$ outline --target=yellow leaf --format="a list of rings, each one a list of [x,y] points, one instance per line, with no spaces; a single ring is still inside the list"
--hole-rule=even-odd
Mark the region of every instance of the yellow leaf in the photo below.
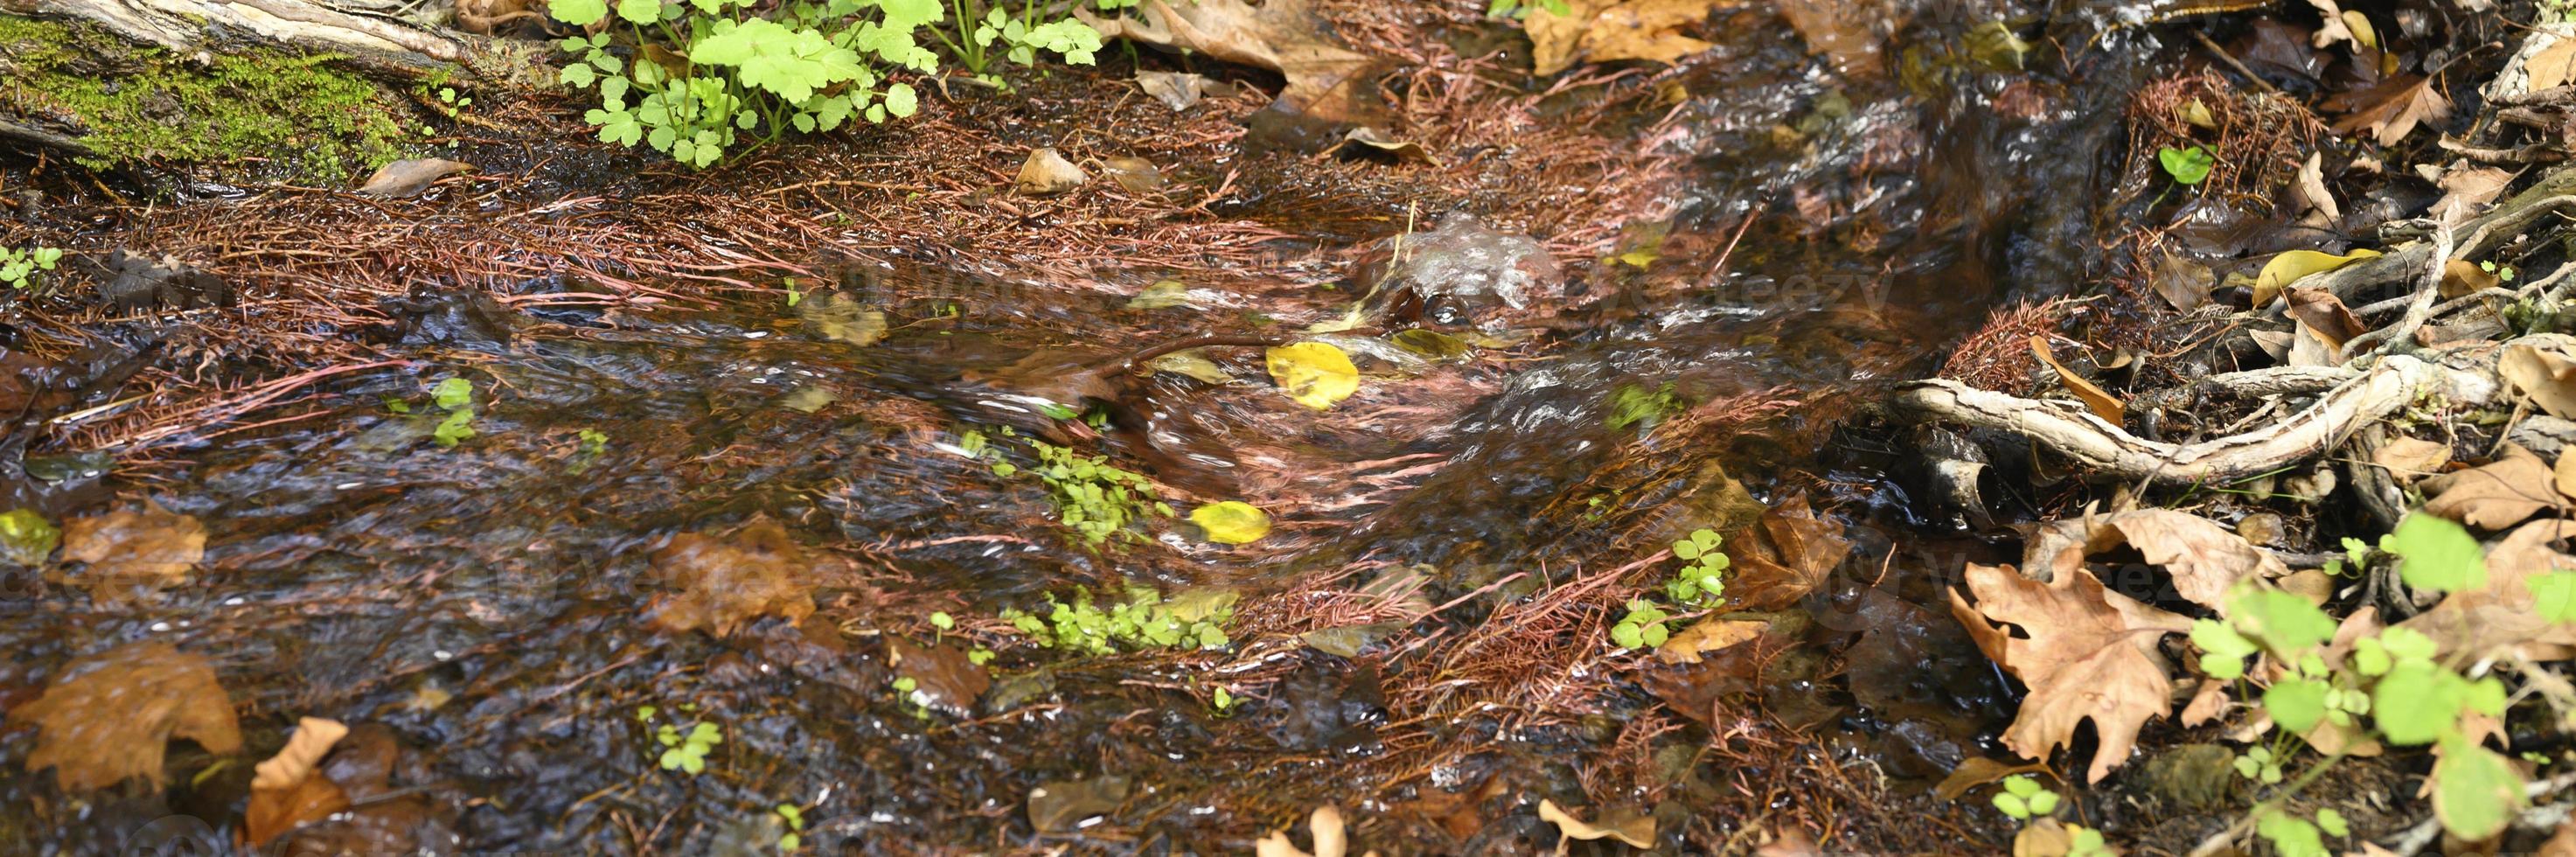
[[[2090,381],[2074,373],[2058,361],[2044,337],[2035,335],[2029,337],[2029,345],[2035,357],[2053,369],[2065,387],[2085,403],[2089,410],[2102,420],[2115,426],[2122,424],[2125,410],[2123,402]]]
[[[1244,544],[1258,540],[1270,532],[1271,522],[1266,513],[1250,504],[1238,501],[1223,501],[1198,507],[1190,515],[1191,522],[1203,528],[1209,541],[1221,544]]]
[[[2259,309],[2266,306],[2290,284],[2312,274],[2327,272],[2361,260],[2381,256],[2377,250],[2358,249],[2341,256],[2310,250],[2294,250],[2281,253],[2266,263],[2259,273],[2254,290],[2254,306]]]
[[[1300,342],[1268,349],[1266,353],[1267,367],[1274,380],[1290,398],[1311,408],[1323,410],[1355,393],[1358,388],[1358,371],[1347,355],[1335,346],[1318,342]]]
[[[1653,816],[1623,808],[1606,811],[1594,822],[1588,823],[1578,819],[1549,800],[1543,799],[1538,812],[1542,820],[1555,824],[1567,840],[1592,840],[1612,838],[1638,848],[1654,848],[1656,823]]]

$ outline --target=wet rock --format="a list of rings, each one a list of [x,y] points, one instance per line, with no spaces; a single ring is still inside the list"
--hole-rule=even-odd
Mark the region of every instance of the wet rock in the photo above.
[[[125,312],[142,312],[164,307],[182,309],[235,305],[236,296],[232,286],[221,278],[180,262],[174,255],[165,254],[158,261],[119,248],[98,264],[105,281],[98,290],[108,305]]]
[[[1426,322],[1446,326],[1489,325],[1505,310],[1518,311],[1549,303],[1563,292],[1563,275],[1553,258],[1536,240],[1524,235],[1495,232],[1464,211],[1448,214],[1434,230],[1402,237],[1400,259],[1395,238],[1356,271],[1357,282],[1372,295],[1365,311],[1389,327]]]
[[[1104,776],[1085,780],[1057,780],[1044,783],[1028,792],[1027,808],[1030,822],[1040,832],[1064,832],[1072,830],[1083,820],[1115,811],[1124,801],[1130,789],[1130,780],[1120,776]]]
[[[392,320],[392,339],[403,344],[507,344],[513,337],[517,321],[517,314],[485,292],[472,289],[443,290],[416,283],[407,296],[386,298],[379,302],[379,310]]]
[[[1385,698],[1375,664],[1353,665],[1339,658],[1315,658],[1279,684],[1266,710],[1273,720],[1267,732],[1283,746],[1293,750],[1356,753],[1372,752],[1379,746],[1376,729],[1385,720]]]

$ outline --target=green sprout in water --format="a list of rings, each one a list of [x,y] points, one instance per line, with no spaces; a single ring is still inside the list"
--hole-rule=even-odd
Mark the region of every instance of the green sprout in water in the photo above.
[[[775,807],[774,812],[789,830],[778,839],[777,845],[782,852],[791,852],[801,848],[801,834],[805,829],[805,822],[800,808],[794,805],[782,803]]]
[[[1621,647],[1629,649],[1659,647],[1669,638],[1669,628],[1665,625],[1671,615],[1647,600],[1635,599],[1627,604],[1628,612],[1610,631],[1611,640]]]
[[[2062,801],[2058,793],[2044,788],[2033,775],[2021,774],[2003,779],[2004,790],[1993,797],[1993,803],[1997,808],[2015,819],[2025,820],[2052,815]]]
[[[1121,649],[1170,648],[1217,649],[1231,644],[1223,626],[1234,616],[1230,601],[1203,609],[1178,610],[1151,588],[1130,587],[1127,599],[1102,610],[1088,591],[1077,591],[1069,604],[1049,596],[1050,608],[1044,617],[1013,609],[1001,610],[1000,617],[1044,646],[1094,654],[1109,654]]]
[[[1722,602],[1724,589],[1722,573],[1731,567],[1731,559],[1718,549],[1723,539],[1714,530],[1702,528],[1673,543],[1672,550],[1676,558],[1686,563],[1665,586],[1667,597],[1675,604],[1688,608],[1710,607]]]
[[[464,440],[474,437],[478,433],[470,426],[476,416],[472,400],[473,388],[471,382],[459,377],[452,377],[443,380],[432,389],[433,404],[449,413],[433,431],[432,437],[443,448],[454,448]]]
[[[656,731],[657,741],[666,749],[659,755],[658,764],[664,770],[680,770],[692,775],[701,774],[705,765],[705,758],[715,745],[722,743],[721,727],[713,722],[702,721],[693,725],[685,734],[672,724],[661,724]],[[639,716],[645,715],[646,710],[639,710]]]

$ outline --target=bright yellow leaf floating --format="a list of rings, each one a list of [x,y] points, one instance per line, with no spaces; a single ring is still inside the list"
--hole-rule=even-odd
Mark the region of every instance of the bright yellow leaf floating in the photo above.
[[[1300,342],[1271,348],[1266,351],[1267,368],[1278,386],[1292,399],[1311,408],[1323,410],[1355,393],[1358,387],[1358,371],[1347,355],[1335,346],[1319,342]]]
[[[1243,544],[1255,541],[1266,535],[1271,527],[1270,519],[1261,509],[1241,501],[1222,501],[1201,506],[1191,512],[1190,521],[1205,530],[1209,541],[1224,544]]]
[[[2266,306],[2289,285],[2309,275],[2333,270],[2364,259],[2380,256],[2380,252],[2364,249],[2357,249],[2346,255],[2339,256],[2312,250],[2294,250],[2280,253],[2267,262],[2258,275],[2253,296],[2253,306],[2258,309]]]

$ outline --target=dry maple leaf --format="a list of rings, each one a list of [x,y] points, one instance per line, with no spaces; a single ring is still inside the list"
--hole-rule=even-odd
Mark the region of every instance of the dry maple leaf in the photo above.
[[[2501,530],[2525,520],[2542,509],[2564,504],[2565,500],[2556,491],[2552,466],[2518,445],[2507,443],[2500,458],[2483,466],[2433,477],[2422,482],[2421,489],[2431,498],[2424,507],[2427,512],[2489,530]]]
[[[1968,564],[1965,582],[1974,602],[1952,590],[1952,611],[1987,656],[2021,680],[2029,691],[2004,738],[2007,747],[2026,758],[2045,760],[2054,750],[2069,745],[2083,721],[2092,720],[2098,743],[2087,778],[2095,782],[2127,759],[2146,720],[2170,714],[2172,682],[2157,643],[2164,634],[2187,632],[2191,620],[2107,590],[2088,570],[2061,573],[2052,584],[2024,578],[2010,566],[1989,566]]]
[[[652,556],[653,567],[669,582],[684,589],[680,594],[658,601],[652,620],[657,627],[677,633],[702,628],[722,637],[739,625],[761,615],[776,615],[797,623],[815,610],[810,593],[813,564],[780,525],[763,517],[752,520],[727,539],[698,533],[680,534]]]
[[[2051,581],[2084,571],[2084,558],[2126,544],[2135,548],[2148,563],[2164,567],[2177,593],[2198,604],[2224,611],[2225,592],[2242,580],[2276,578],[2290,573],[2285,564],[2218,524],[2191,514],[2164,509],[2140,509],[2124,512],[2066,520],[2045,528],[2032,539],[2025,557],[2025,565],[2049,569]]]
[[[2390,79],[2369,89],[2343,93],[2327,100],[2326,109],[2348,114],[2331,127],[2335,133],[2347,135],[2367,129],[2381,146],[2393,145],[2406,136],[2420,123],[2444,121],[2450,114],[2450,103],[2425,77],[2406,76]]]
[[[1269,0],[1257,9],[1240,0],[1192,0],[1177,4],[1168,0],[1144,0],[1126,15],[1103,19],[1077,6],[1073,14],[1107,38],[1129,38],[1152,45],[1192,50],[1225,61],[1278,70],[1287,82],[1280,98],[1309,115],[1337,122],[1364,123],[1378,119],[1383,110],[1373,103],[1368,82],[1379,60],[1349,49],[1325,32],[1322,22],[1308,9],[1305,0]]]
[[[174,513],[149,500],[143,510],[126,510],[71,521],[65,528],[63,559],[86,563],[94,597],[111,600],[137,589],[156,589],[184,582],[192,569],[203,559],[207,530],[194,516]]]
[[[1787,609],[1818,587],[1845,558],[1853,544],[1842,537],[1843,527],[1839,522],[1815,516],[1804,496],[1800,494],[1764,512],[1755,525],[1735,534],[1724,542],[1733,566],[1726,588],[1729,600],[1742,609],[1763,611]]]
[[[37,746],[24,763],[29,772],[54,767],[61,786],[68,792],[96,791],[136,776],[160,786],[166,745],[171,738],[188,738],[218,756],[240,752],[242,740],[231,704],[209,660],[158,642],[131,643],[75,663],[39,699],[9,712],[8,723],[38,726]]]
[[[1534,73],[1550,76],[1581,61],[1647,60],[1667,64],[1714,47],[1711,43],[1678,34],[1677,30],[1703,22],[1718,4],[1715,0],[1568,0],[1568,14],[1560,15],[1535,8],[1524,21],[1524,30],[1532,41]]]
[[[2515,344],[2505,348],[2497,363],[2498,373],[2524,401],[2553,416],[2576,419],[2576,361],[2560,350],[2541,348],[2526,344]]]

